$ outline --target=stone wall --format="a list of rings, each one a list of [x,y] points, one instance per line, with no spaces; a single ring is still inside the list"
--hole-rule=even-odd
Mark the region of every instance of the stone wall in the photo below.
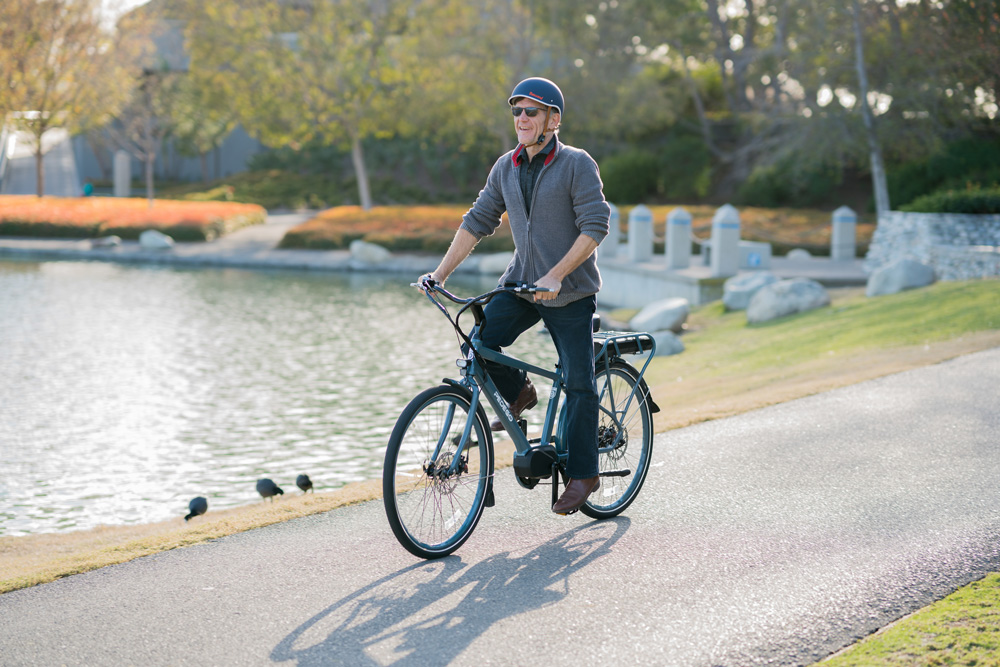
[[[932,267],[939,280],[961,280],[1000,275],[1000,215],[937,214],[890,211],[880,215],[865,261],[865,270],[870,273],[899,259],[910,258]]]

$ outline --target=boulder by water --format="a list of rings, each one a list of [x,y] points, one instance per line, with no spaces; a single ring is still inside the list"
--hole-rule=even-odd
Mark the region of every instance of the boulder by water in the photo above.
[[[690,311],[689,301],[684,298],[671,298],[650,303],[644,307],[630,320],[629,325],[632,330],[653,332],[664,331],[668,330],[677,333],[681,331]]]
[[[141,233],[139,239],[140,247],[147,250],[165,250],[173,248],[174,242],[173,238],[156,230],[146,230]]]
[[[391,258],[391,252],[387,249],[379,245],[359,240],[353,240],[350,245],[351,260],[365,264],[381,264],[387,261]]]
[[[902,259],[874,271],[868,279],[866,291],[866,295],[870,297],[897,293],[904,290],[927,286],[935,282],[936,276],[933,268],[913,259]]]
[[[788,280],[782,280],[762,287],[751,299],[747,309],[747,321],[751,324],[761,323],[784,316],[804,312],[829,305],[831,300],[824,287],[817,282],[809,279],[796,278]]]
[[[724,283],[723,303],[727,311],[742,310],[747,308],[753,295],[764,286],[777,282],[778,278],[769,271],[754,271],[756,272],[742,273],[729,279]]]

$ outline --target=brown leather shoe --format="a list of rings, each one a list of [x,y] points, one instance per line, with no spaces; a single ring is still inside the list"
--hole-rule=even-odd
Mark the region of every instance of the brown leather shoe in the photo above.
[[[529,378],[526,378],[525,383],[513,404],[509,404],[511,413],[515,421],[519,418],[521,412],[525,410],[533,408],[538,403],[536,390]],[[503,431],[504,427],[498,418],[494,418],[490,425],[492,431],[496,432]]]
[[[600,478],[597,476],[587,479],[570,479],[563,493],[557,501],[552,507],[552,511],[557,514],[566,515],[575,512],[585,503],[587,499],[592,493],[600,488]]]

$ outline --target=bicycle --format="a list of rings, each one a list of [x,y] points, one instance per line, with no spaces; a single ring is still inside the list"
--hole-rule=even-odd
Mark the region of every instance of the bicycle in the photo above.
[[[458,321],[469,310],[480,328],[485,322],[483,306],[499,292],[533,293],[539,288],[522,283],[508,283],[476,297],[460,298],[434,283],[424,290],[425,295],[448,318],[456,332],[464,355],[456,361],[461,379],[444,379],[441,385],[427,389],[410,401],[397,420],[387,445],[383,474],[383,497],[386,514],[395,537],[411,553],[427,560],[451,555],[471,536],[486,507],[493,507],[494,449],[490,425],[482,400],[484,395],[515,445],[513,467],[518,483],[529,490],[550,479],[553,504],[558,499],[560,478],[566,483],[567,446],[563,438],[565,401],[560,400],[565,389],[558,362],[552,371],[481,346],[472,329],[466,333]],[[655,352],[655,342],[650,333],[599,331],[599,317],[595,315],[594,340],[600,411],[598,435],[601,486],[579,510],[595,520],[617,516],[635,500],[645,480],[650,465],[653,437],[652,414],[659,411],[642,376]],[[553,381],[540,436],[528,439],[526,419],[515,420],[484,366],[486,360],[517,368]],[[647,354],[644,365],[638,370],[622,358],[626,354]],[[453,317],[441,297],[461,306]]]

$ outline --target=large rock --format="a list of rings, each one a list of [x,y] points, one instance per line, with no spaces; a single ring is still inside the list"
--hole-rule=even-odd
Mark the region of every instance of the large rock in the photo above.
[[[140,247],[149,250],[162,250],[171,249],[174,245],[174,239],[171,237],[156,230],[146,230],[141,233],[139,239]]]
[[[732,311],[746,309],[752,297],[757,291],[765,286],[779,281],[775,275],[767,271],[756,271],[758,272],[743,273],[728,279],[724,284],[723,302],[726,309]]]
[[[764,286],[752,297],[747,308],[747,323],[756,324],[785,316],[804,312],[829,305],[830,298],[825,288],[817,282],[809,279],[798,278],[789,280],[783,280]]]
[[[641,309],[629,322],[629,327],[634,331],[648,332],[667,331],[680,332],[690,312],[690,308],[688,300],[684,298],[671,298],[663,300],[652,302]]]
[[[935,282],[935,272],[933,268],[912,259],[901,259],[874,271],[868,279],[866,293],[868,297],[898,293],[904,290],[927,286]]]
[[[116,247],[122,245],[122,239],[116,235],[111,235],[91,239],[91,248],[103,248]]]
[[[652,335],[656,344],[656,356],[668,356],[678,354],[684,351],[685,347],[680,337],[671,331],[658,331]]]
[[[391,258],[391,252],[387,249],[381,246],[360,240],[353,240],[349,246],[352,260],[363,264],[374,265],[381,264],[387,261]]]
[[[668,356],[679,354],[686,349],[681,337],[669,330],[654,332],[652,337],[656,345],[655,357]],[[637,359],[644,360],[648,357],[648,351],[640,355],[637,355]],[[634,364],[639,368],[642,364]]]

